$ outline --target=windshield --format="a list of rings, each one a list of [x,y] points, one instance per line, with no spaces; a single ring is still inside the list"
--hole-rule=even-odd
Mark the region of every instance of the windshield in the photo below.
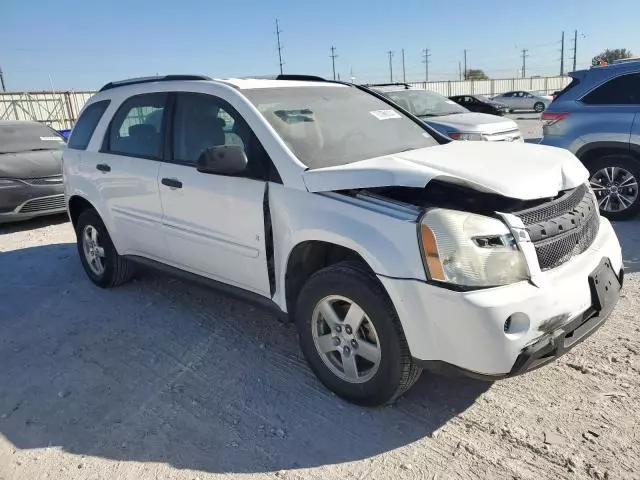
[[[381,92],[393,101],[410,112],[419,117],[429,117],[465,113],[470,111],[451,100],[434,92],[423,90],[400,90],[402,91]]]
[[[61,148],[64,144],[64,138],[52,129],[44,125],[33,122],[27,122],[21,123],[17,122],[5,123],[0,122],[0,154],[11,153],[15,153],[39,150],[56,150]]]
[[[342,165],[371,158],[437,145],[436,141],[426,130],[383,101],[354,87],[334,86],[296,87],[248,89],[241,91],[256,107],[300,160],[311,169]]]

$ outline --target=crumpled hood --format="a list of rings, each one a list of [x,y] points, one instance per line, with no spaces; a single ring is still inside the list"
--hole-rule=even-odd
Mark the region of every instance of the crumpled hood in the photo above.
[[[480,133],[491,134],[519,129],[518,125],[511,119],[489,114],[471,112],[469,113],[464,113],[447,115],[423,119],[426,123],[439,131],[446,133],[452,131],[457,131],[465,133]]]
[[[12,178],[19,179],[45,177],[58,175],[62,175],[62,150],[45,150],[41,151],[31,151],[15,153],[8,153],[0,154],[0,178]]]
[[[465,186],[483,192],[493,193],[517,199],[528,200],[553,197],[563,190],[574,188],[588,181],[588,171],[571,152],[559,148],[522,143],[453,142],[447,144],[364,160],[344,165],[304,171],[303,180],[308,190],[314,192],[396,186],[424,188],[431,180],[436,179]]]

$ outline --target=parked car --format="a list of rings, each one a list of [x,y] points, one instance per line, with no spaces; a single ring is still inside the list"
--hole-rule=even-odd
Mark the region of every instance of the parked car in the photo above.
[[[365,87],[328,82],[240,79],[213,80],[199,76],[169,76],[108,83],[85,105],[64,153],[65,194],[81,261],[88,278],[100,287],[115,287],[130,279],[138,264],[153,266],[216,286],[289,315],[296,321],[302,351],[319,380],[341,397],[369,406],[391,402],[415,383],[422,369],[447,370],[492,380],[537,368],[564,353],[598,328],[616,305],[622,281],[621,249],[609,221],[599,216],[588,182],[588,172],[569,151],[522,143],[452,142],[384,96]]]
[[[0,223],[19,220],[24,220],[39,216],[66,212],[62,180],[61,149],[64,145],[64,139],[52,129],[38,122],[24,121],[8,121],[0,120]]]
[[[486,97],[479,95],[459,95],[450,97],[451,100],[462,106],[470,111],[480,113],[502,116],[510,110],[506,105],[495,102]]]
[[[591,186],[597,197],[601,213],[611,219],[620,220],[634,217],[640,210],[638,183],[640,179],[640,61],[613,64],[570,73],[572,82],[557,95],[554,101],[542,116],[543,132],[542,144],[565,148],[575,154],[589,170],[591,175]]]
[[[375,84],[367,86],[382,94],[407,111],[418,117],[434,129],[456,140],[491,141],[524,141],[517,124],[513,120],[480,113],[473,113],[453,101],[434,92],[412,88],[407,84]]]
[[[506,105],[511,110],[533,110],[539,113],[544,111],[551,102],[551,98],[545,96],[541,96],[525,91],[512,91],[492,97],[493,101]]]

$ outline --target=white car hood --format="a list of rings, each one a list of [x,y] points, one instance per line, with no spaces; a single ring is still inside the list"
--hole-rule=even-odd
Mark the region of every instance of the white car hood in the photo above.
[[[446,132],[450,130],[467,133],[480,133],[491,134],[508,131],[518,130],[518,125],[512,120],[508,118],[481,113],[471,112],[469,113],[463,113],[432,117],[421,119],[426,123],[440,131]],[[441,126],[445,128],[437,128]]]
[[[431,180],[436,179],[469,187],[479,191],[492,193],[523,200],[529,200],[553,197],[563,190],[574,188],[587,181],[588,171],[571,152],[558,148],[522,143],[454,142],[447,144],[364,160],[344,165],[304,171],[302,175],[308,191],[315,192],[395,186],[424,188]]]

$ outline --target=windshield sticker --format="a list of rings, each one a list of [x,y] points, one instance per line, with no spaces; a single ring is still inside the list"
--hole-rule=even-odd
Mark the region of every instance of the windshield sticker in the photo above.
[[[396,119],[402,118],[400,114],[393,110],[387,109],[389,110],[382,110],[370,111],[369,113],[379,120]]]
[[[40,137],[40,140],[45,141],[61,141],[63,140],[59,137]]]

